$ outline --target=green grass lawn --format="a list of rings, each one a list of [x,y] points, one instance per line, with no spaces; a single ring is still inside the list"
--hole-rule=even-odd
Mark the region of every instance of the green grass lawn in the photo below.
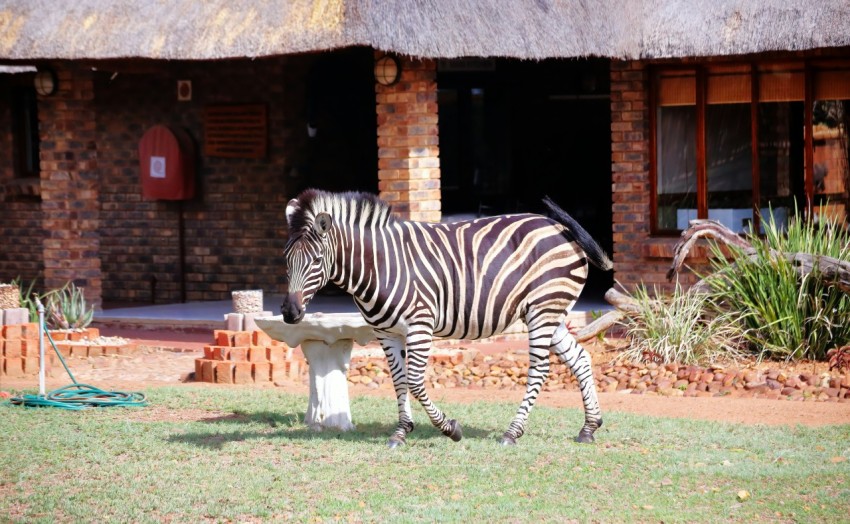
[[[586,522],[847,522],[850,517],[850,424],[815,429],[747,426],[608,413],[594,446],[572,443],[583,419],[580,410],[536,408],[526,435],[515,448],[502,448],[496,441],[515,412],[515,405],[483,403],[441,406],[463,423],[464,439],[455,444],[432,428],[420,408],[414,410],[418,425],[404,449],[389,451],[384,444],[395,423],[395,400],[358,397],[351,402],[356,431],[312,433],[301,424],[307,397],[283,394],[274,390],[226,389],[181,387],[149,390],[150,407],[77,412],[0,406],[0,522],[180,522],[335,521]],[[737,493],[746,489],[752,497],[740,503]]]

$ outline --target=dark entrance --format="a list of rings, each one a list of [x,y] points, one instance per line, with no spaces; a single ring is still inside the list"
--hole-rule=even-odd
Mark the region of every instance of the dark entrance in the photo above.
[[[441,61],[438,70],[439,102],[439,121],[443,215],[448,219],[458,215],[466,217],[542,210],[541,198],[547,194],[584,226],[610,255],[612,250],[611,127],[609,61],[604,59],[525,61],[502,59],[463,59],[459,61]],[[613,284],[613,272],[595,272],[590,277],[589,288],[594,294],[604,292]]]

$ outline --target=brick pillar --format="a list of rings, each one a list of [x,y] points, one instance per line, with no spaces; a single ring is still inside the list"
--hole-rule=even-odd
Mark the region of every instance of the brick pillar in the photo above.
[[[644,279],[647,262],[644,258],[644,244],[650,235],[650,195],[649,164],[650,160],[648,118],[648,80],[644,64],[640,61],[611,61],[611,103],[612,121],[611,128],[612,150],[613,232],[615,270],[617,280],[627,287],[632,287]]]
[[[58,88],[54,95],[39,97],[38,106],[40,133],[42,220],[45,236],[43,243],[44,269],[44,283],[46,289],[58,288],[71,281],[84,289],[87,302],[99,308],[102,300],[102,286],[99,233],[99,205],[93,77],[90,68],[63,64],[57,68]]]
[[[438,222],[441,217],[441,202],[439,161],[436,62],[432,60],[416,60],[400,58],[402,72],[399,82],[391,86],[376,85],[379,169],[378,173],[380,197],[392,204],[395,212],[401,218],[412,220]],[[377,52],[376,59],[384,54]]]

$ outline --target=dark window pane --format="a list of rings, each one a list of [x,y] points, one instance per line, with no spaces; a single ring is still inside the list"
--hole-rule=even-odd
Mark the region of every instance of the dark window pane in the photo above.
[[[671,106],[658,108],[657,119],[657,229],[662,230],[686,229],[689,220],[696,218],[696,193],[697,189],[696,168],[696,113],[695,106]]]
[[[764,223],[770,220],[770,209],[778,226],[784,227],[795,208],[795,200],[799,199],[796,208],[803,211],[805,205],[804,176],[804,122],[802,102],[761,103],[758,108],[759,124],[760,210],[762,225],[760,229],[764,232]]]
[[[706,106],[706,147],[708,218],[720,221],[725,226],[736,232],[749,232],[752,219],[752,152],[750,104],[717,104]]]

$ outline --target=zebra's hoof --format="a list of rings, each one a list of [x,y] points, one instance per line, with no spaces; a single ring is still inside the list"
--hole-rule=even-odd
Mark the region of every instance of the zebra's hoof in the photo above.
[[[500,440],[501,441],[499,441],[502,446],[515,446],[517,443],[516,438],[513,437],[507,434],[504,434]]]
[[[454,418],[449,421],[449,428],[442,433],[449,437],[452,441],[457,442],[462,439],[462,429],[460,424]]]
[[[579,434],[574,440],[579,443],[590,444],[594,443],[595,439],[591,430],[586,429],[582,429]]]
[[[395,449],[403,446],[406,444],[406,440],[404,438],[397,435],[394,435],[388,439],[387,445],[389,449]]]

